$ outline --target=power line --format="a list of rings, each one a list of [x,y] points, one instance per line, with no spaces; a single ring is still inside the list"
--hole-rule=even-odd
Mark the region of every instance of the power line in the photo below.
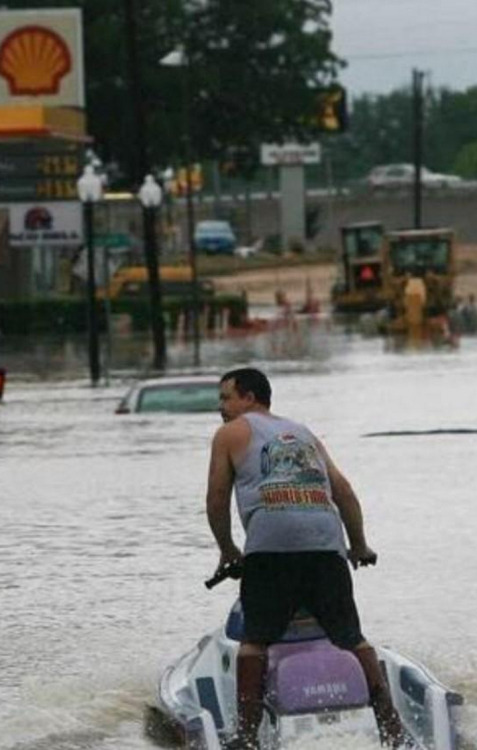
[[[441,55],[464,54],[477,54],[477,47],[469,47],[467,48],[455,48],[427,50],[412,50],[404,52],[388,53],[363,54],[351,55],[344,55],[346,60],[361,61],[380,59],[405,58],[412,56],[426,56]]]

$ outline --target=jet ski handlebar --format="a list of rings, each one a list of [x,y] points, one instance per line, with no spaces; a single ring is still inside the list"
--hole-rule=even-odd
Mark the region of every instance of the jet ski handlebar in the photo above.
[[[352,565],[355,570],[359,567],[371,565],[374,566],[377,562],[377,554],[373,552],[365,556],[362,556],[357,559],[352,556],[351,550],[347,551],[348,558]]]
[[[236,580],[241,578],[242,572],[242,560],[235,560],[220,567],[211,578],[205,581],[206,588],[210,590],[220,583],[228,578]],[[348,556],[353,563],[353,567],[373,565],[372,566],[376,565],[377,559],[376,553],[373,553],[356,561],[353,561],[351,557],[350,551],[348,551]]]
[[[235,560],[222,566],[221,566],[211,578],[205,581],[205,585],[207,589],[211,589],[224,580],[228,578],[231,578],[236,580],[240,578],[242,574],[242,564],[241,560]]]

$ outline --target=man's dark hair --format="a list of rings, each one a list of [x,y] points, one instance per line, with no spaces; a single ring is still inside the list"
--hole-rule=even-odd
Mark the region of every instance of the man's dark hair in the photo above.
[[[235,383],[235,387],[240,396],[244,396],[249,392],[253,393],[257,402],[267,407],[270,407],[272,390],[269,380],[260,370],[253,368],[239,368],[226,372],[221,379],[221,383],[233,379]]]

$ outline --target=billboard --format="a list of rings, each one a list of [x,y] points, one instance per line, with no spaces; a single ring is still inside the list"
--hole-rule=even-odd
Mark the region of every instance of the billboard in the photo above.
[[[30,10],[0,10],[0,107],[12,107],[36,104],[48,107],[85,107],[84,87],[83,50],[81,9],[66,9]]]
[[[83,238],[82,213],[82,206],[80,201],[61,202],[21,203],[0,206],[9,210],[9,246],[80,246]]]

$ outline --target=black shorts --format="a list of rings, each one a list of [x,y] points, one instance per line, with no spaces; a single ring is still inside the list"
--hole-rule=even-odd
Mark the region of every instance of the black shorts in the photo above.
[[[245,556],[241,586],[241,600],[244,616],[245,642],[270,644],[279,641],[297,610],[304,608],[317,620],[331,641],[340,648],[352,649],[364,640],[354,599],[352,581],[347,562],[336,552],[311,552],[293,553],[253,553]]]

